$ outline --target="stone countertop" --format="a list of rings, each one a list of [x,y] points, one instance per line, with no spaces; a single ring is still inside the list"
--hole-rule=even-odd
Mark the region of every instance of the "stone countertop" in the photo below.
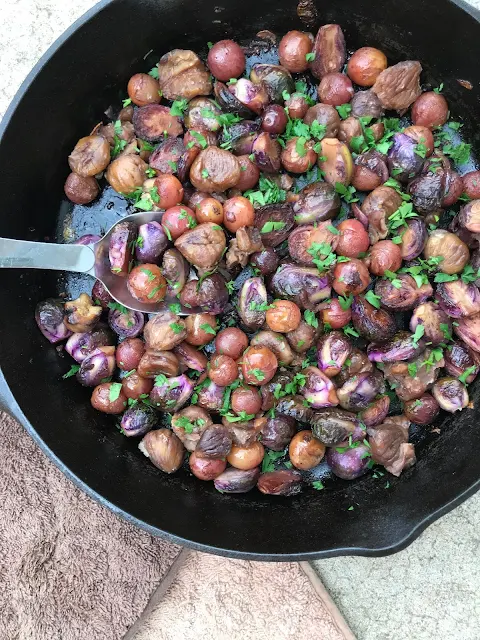
[[[360,640],[429,640],[433,638],[449,638],[455,640],[480,640],[480,497],[479,493],[427,529],[416,541],[405,550],[392,556],[381,558],[344,557],[318,561],[313,564],[336,602]],[[0,117],[4,112],[24,78],[53,41],[72,23],[96,3],[91,0],[4,0],[0,17]],[[480,0],[473,0],[471,4],[480,7]]]

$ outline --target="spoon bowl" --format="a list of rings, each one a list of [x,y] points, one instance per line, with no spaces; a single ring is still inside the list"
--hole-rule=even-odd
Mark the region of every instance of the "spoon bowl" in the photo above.
[[[140,302],[131,295],[127,287],[126,279],[112,273],[109,260],[109,253],[110,241],[113,231],[120,222],[130,222],[138,226],[152,221],[160,222],[164,212],[160,211],[134,213],[124,217],[117,221],[97,243],[83,245],[46,243],[0,238],[0,268],[28,268],[67,271],[88,274],[98,279],[115,301],[127,308],[144,313],[154,314],[162,312],[172,303],[179,303],[178,298],[166,299],[160,303],[148,304]],[[182,305],[180,315],[189,315],[201,312],[199,308],[187,308]]]

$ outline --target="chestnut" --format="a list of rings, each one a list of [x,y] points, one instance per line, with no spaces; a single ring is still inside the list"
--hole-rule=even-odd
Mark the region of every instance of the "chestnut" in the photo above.
[[[416,99],[412,107],[411,114],[413,124],[424,126],[430,129],[439,127],[446,123],[449,113],[448,103],[442,94],[433,91],[423,93]]]
[[[161,100],[161,96],[159,82],[154,78],[148,74],[142,73],[137,73],[131,77],[128,83],[127,90],[129,97],[135,105],[142,107],[151,104],[159,104]]]
[[[389,240],[382,240],[372,246],[368,259],[368,268],[372,274],[380,276],[384,275],[386,271],[395,272],[402,266],[402,260],[401,249],[398,245]]]
[[[284,168],[291,173],[300,174],[310,170],[314,166],[317,159],[317,155],[313,149],[314,144],[313,141],[307,141],[303,138],[299,137],[293,137],[287,141],[286,145],[281,154],[281,161]]]
[[[213,76],[222,82],[226,82],[231,78],[238,78],[244,72],[246,63],[245,56],[242,47],[232,40],[222,40],[215,43],[210,50],[207,59],[207,63]]]
[[[128,338],[118,345],[115,353],[116,363],[119,368],[124,371],[136,370],[142,357],[145,352],[145,344],[140,338]]]
[[[110,146],[107,140],[103,136],[97,135],[92,135],[80,139],[68,159],[69,164],[72,171],[82,177],[92,177],[104,171],[110,162]]]
[[[470,255],[468,247],[456,234],[440,229],[436,229],[430,233],[424,248],[424,254],[426,259],[435,258],[441,258],[438,266],[439,270],[447,274],[456,274],[461,272],[469,261]]]
[[[198,457],[213,459],[224,459],[230,452],[232,445],[232,439],[227,427],[220,425],[210,425],[202,433],[195,449],[195,453]]]
[[[192,473],[199,479],[205,481],[213,480],[224,472],[227,464],[225,460],[217,459],[203,458],[194,451],[189,458],[189,466]]]
[[[288,118],[284,108],[277,104],[273,104],[266,107],[262,115],[261,128],[265,131],[272,134],[283,134],[287,126]]]
[[[339,255],[357,259],[359,255],[366,252],[370,244],[368,233],[363,225],[357,219],[349,219],[343,221],[338,225],[337,230],[339,232],[338,241],[335,251]]]
[[[209,378],[216,384],[223,387],[230,385],[238,378],[238,366],[235,360],[226,355],[215,355],[210,362],[210,365],[208,373]]]
[[[230,453],[227,457],[227,461],[234,467],[241,470],[249,470],[259,466],[264,458],[265,450],[263,446],[260,442],[256,441],[248,447],[242,447],[234,444],[231,449]]]
[[[294,302],[283,300],[275,300],[267,311],[266,314],[266,322],[269,328],[273,331],[281,333],[286,333],[297,329],[302,318],[300,309]]]
[[[367,288],[371,281],[367,267],[361,260],[353,258],[346,262],[337,263],[333,273],[334,280],[332,286],[335,291],[340,295],[348,295],[350,294],[357,295],[362,292]]]
[[[294,436],[289,445],[289,456],[293,466],[301,470],[307,470],[317,466],[321,461],[325,454],[326,448],[324,444],[315,438],[310,430],[305,430],[299,432]]]
[[[251,160],[249,155],[243,155],[237,157],[241,169],[240,178],[236,184],[236,188],[243,192],[254,187],[258,183],[260,175],[260,171],[256,164]]]
[[[96,409],[104,413],[117,415],[123,412],[127,405],[127,398],[122,389],[122,384],[114,382],[107,382],[99,385],[94,389],[91,398],[91,405]]]
[[[235,196],[225,201],[223,206],[224,220],[224,225],[229,232],[234,233],[242,227],[246,227],[253,226],[255,219],[255,211],[251,202],[246,198],[242,196]]]
[[[237,388],[232,392],[231,399],[231,406],[233,411],[238,414],[245,413],[248,415],[254,415],[261,411],[262,401],[259,391],[255,388],[250,386],[242,386]]]
[[[281,40],[279,44],[278,51],[279,60],[281,65],[293,73],[301,73],[306,71],[308,67],[307,55],[312,51],[313,45],[313,40],[310,34],[296,30],[293,30],[286,33]]]
[[[338,106],[350,102],[354,94],[354,90],[350,79],[348,76],[341,73],[329,73],[323,77],[318,88],[318,95],[321,103],[334,106]]]
[[[186,317],[185,321],[187,334],[185,338],[186,342],[194,346],[203,346],[214,340],[217,326],[216,317],[207,313],[202,313],[198,314],[192,314]]]
[[[165,473],[175,473],[180,467],[184,458],[185,450],[181,442],[173,432],[165,428],[152,431],[146,434],[140,443],[139,448],[142,453],[149,458],[154,465]]]
[[[278,361],[276,356],[271,350],[264,346],[250,346],[244,353],[242,357],[242,371],[244,379],[247,383],[257,386],[261,386],[268,383],[274,376],[278,367]]]
[[[215,346],[218,353],[226,355],[236,360],[240,357],[247,347],[249,342],[247,335],[242,331],[236,327],[230,327],[222,330],[218,333],[215,339]]]
[[[355,84],[364,87],[370,87],[374,85],[379,74],[387,68],[387,58],[383,52],[373,47],[363,47],[354,52],[349,61],[347,67],[347,74]]]
[[[257,484],[259,491],[267,495],[272,495],[291,496],[295,495],[301,491],[302,477],[298,471],[290,470],[278,470],[261,474]]]

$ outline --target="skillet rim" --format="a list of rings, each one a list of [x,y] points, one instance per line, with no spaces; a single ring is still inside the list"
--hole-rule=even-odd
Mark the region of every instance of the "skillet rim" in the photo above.
[[[147,523],[115,505],[94,490],[71,471],[43,440],[25,415],[9,387],[0,366],[0,409],[5,408],[10,415],[19,421],[40,448],[66,477],[91,498],[131,524],[142,529],[151,535],[165,539],[170,542],[204,552],[239,559],[258,561],[309,561],[325,558],[351,555],[355,556],[378,557],[390,555],[406,548],[431,524],[442,516],[455,508],[480,489],[480,478],[455,497],[449,500],[419,520],[406,535],[386,546],[378,547],[357,546],[333,547],[319,551],[292,553],[281,553],[271,554],[237,551],[222,547],[204,544],[172,534]],[[77,30],[97,16],[102,11],[117,0],[101,0],[69,26],[48,48],[25,78],[8,107],[0,123],[0,144],[19,104],[27,94],[32,84],[45,65],[71,37]],[[462,0],[446,0],[450,4],[455,5],[466,13],[476,22],[480,24],[480,11]]]

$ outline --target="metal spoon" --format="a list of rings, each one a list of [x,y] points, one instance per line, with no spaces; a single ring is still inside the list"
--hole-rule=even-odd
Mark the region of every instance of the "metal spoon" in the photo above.
[[[166,308],[166,303],[146,304],[138,301],[128,291],[125,278],[117,276],[111,272],[108,254],[111,234],[119,222],[132,222],[139,226],[145,223],[155,221],[161,222],[163,211],[158,212],[142,212],[129,215],[117,221],[98,242],[89,245],[59,244],[27,241],[4,238],[0,238],[0,268],[24,268],[43,269],[74,272],[92,275],[101,281],[111,296],[118,302],[127,308],[146,313],[158,313]],[[182,315],[189,315],[199,310],[182,308]]]

